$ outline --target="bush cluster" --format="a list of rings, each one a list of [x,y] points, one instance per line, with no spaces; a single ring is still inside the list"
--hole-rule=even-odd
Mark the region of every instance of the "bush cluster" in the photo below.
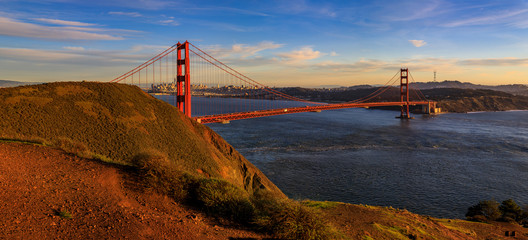
[[[509,199],[499,203],[493,200],[480,201],[479,203],[468,208],[468,210],[465,217],[469,220],[485,222],[490,221],[495,221],[516,222],[521,224],[528,225],[528,206],[525,206],[523,210],[513,199]]]
[[[334,239],[338,238],[337,232],[320,214],[316,209],[305,206],[296,201],[278,198],[266,190],[260,190],[251,195],[242,189],[224,180],[219,179],[198,177],[178,170],[167,158],[155,153],[146,153],[135,156],[133,162],[146,188],[169,196],[178,201],[190,204],[203,210],[208,214],[232,220],[260,230],[268,232],[281,239],[299,239],[303,240],[320,239]]]

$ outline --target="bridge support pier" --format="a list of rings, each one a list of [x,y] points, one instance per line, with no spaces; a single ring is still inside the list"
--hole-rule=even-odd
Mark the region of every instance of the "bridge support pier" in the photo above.
[[[186,116],[191,117],[191,94],[190,75],[189,42],[187,41],[183,43],[177,42],[177,76],[176,80],[177,86],[177,106],[179,110],[183,112]],[[182,50],[184,50],[185,58],[182,58]],[[183,74],[183,64],[185,67],[185,71]]]

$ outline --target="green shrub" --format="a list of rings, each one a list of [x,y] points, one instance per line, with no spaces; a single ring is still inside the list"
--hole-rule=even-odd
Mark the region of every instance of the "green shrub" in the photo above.
[[[523,213],[521,207],[517,205],[515,201],[511,199],[510,199],[503,201],[499,208],[502,213],[502,220],[504,221],[511,222],[521,220]]]
[[[72,219],[72,217],[71,213],[67,212],[69,211],[63,210],[61,211],[57,211],[57,215],[62,218],[67,219]]]
[[[304,206],[298,202],[289,200],[285,200],[280,202],[277,208],[267,216],[261,216],[256,221],[258,225],[272,233],[281,239],[295,239],[304,240],[327,239],[335,239],[339,237],[333,227],[319,215],[320,213],[314,209]]]
[[[167,160],[167,158],[159,154],[152,152],[148,153],[142,153],[137,155],[133,158],[132,163],[138,170],[140,179],[142,180],[145,187],[160,193],[165,194],[180,202],[188,200],[189,196],[189,189],[193,186],[196,181],[195,177],[178,170],[171,161]]]
[[[196,199],[205,210],[209,213],[229,218],[243,223],[247,223],[251,221],[255,213],[255,209],[249,198],[248,194],[243,190],[226,181],[217,179],[201,179],[196,190]]]
[[[466,214],[466,218],[470,220],[481,221],[485,219],[489,221],[494,221],[501,217],[501,213],[499,209],[499,203],[495,201],[491,200],[486,200],[488,201],[481,201],[477,204],[468,208],[468,212]]]

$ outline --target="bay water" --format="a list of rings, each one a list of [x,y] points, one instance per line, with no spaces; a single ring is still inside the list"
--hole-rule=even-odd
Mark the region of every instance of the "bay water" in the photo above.
[[[500,202],[510,198],[522,206],[528,204],[528,111],[485,112],[469,113],[450,113],[435,115],[414,114],[415,119],[403,120],[395,118],[400,112],[382,110],[360,109],[343,109],[312,113],[301,113],[233,121],[229,124],[207,124],[271,179],[285,194],[294,199],[324,200],[402,208],[420,214],[449,218],[464,218],[467,208],[481,200],[495,200]]]

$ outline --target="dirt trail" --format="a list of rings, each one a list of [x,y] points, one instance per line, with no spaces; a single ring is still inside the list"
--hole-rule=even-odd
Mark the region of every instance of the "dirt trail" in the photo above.
[[[223,225],[197,211],[185,207],[164,196],[138,191],[131,188],[134,184],[123,170],[102,163],[80,158],[66,154],[62,151],[47,147],[17,143],[0,143],[0,230],[0,239],[249,239],[261,239],[267,236]],[[71,216],[71,218],[58,216],[62,213]]]

